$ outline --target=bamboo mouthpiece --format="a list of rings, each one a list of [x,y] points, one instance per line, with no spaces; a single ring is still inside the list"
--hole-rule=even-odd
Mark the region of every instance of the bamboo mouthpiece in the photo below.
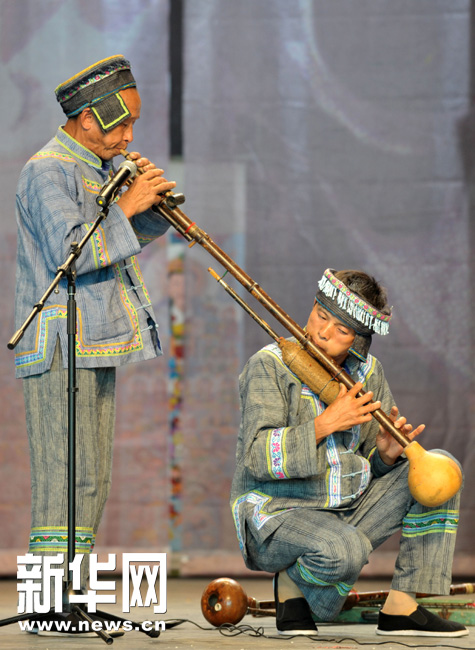
[[[279,346],[282,352],[282,357],[284,362],[291,371],[295,374],[326,404],[330,404],[335,400],[339,393],[339,385],[326,370],[297,343],[283,338],[279,340]]]

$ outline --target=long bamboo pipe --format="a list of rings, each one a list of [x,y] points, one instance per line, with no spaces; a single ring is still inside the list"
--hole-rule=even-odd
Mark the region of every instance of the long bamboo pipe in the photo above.
[[[234,579],[223,577],[211,581],[203,592],[201,599],[201,608],[203,615],[209,623],[217,627],[224,624],[231,624],[236,625],[247,614],[258,617],[276,616],[276,605],[275,600],[259,600],[246,594],[242,586]],[[342,607],[342,611],[349,610],[356,606],[369,606],[384,603],[390,591],[380,591],[364,592],[350,591]],[[449,595],[470,594],[475,594],[475,583],[464,583],[450,586]],[[416,593],[415,598],[420,599],[434,596],[426,593]],[[473,608],[473,602],[468,605]]]
[[[154,206],[154,210],[164,218],[190,243],[190,247],[198,243],[213,257],[293,336],[304,350],[310,354],[329,374],[331,379],[344,384],[347,389],[351,389],[356,383],[336,362],[314,344],[303,329],[242,269],[213,241],[209,235],[194,222],[177,206],[185,201],[184,195],[166,192],[160,202]],[[409,486],[411,493],[418,502],[429,507],[436,507],[446,502],[458,492],[462,484],[462,475],[459,465],[452,459],[442,454],[427,451],[417,442],[408,440],[394,424],[390,417],[379,408],[371,413],[378,422],[403,448],[409,463]],[[130,160],[129,153],[125,150],[119,151],[125,158]],[[366,392],[362,389],[357,393],[358,397],[363,396]],[[139,167],[137,173],[144,173]]]

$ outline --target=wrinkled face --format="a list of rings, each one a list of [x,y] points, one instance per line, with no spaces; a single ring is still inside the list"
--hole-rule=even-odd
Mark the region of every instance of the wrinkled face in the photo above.
[[[133,141],[133,129],[135,122],[140,118],[141,102],[138,91],[134,88],[123,89],[120,93],[127,107],[130,112],[130,116],[123,122],[107,133],[103,133],[94,115],[90,111],[85,145],[94,153],[102,159],[106,161],[110,160],[120,153],[120,149],[126,149],[129,144]]]
[[[321,349],[340,365],[344,362],[355,337],[355,332],[332,314],[316,302],[307,322],[307,331],[314,344]]]

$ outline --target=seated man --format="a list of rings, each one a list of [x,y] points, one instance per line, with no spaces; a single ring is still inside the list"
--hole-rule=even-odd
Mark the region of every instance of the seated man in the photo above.
[[[272,343],[251,357],[240,376],[241,424],[237,448],[237,465],[232,487],[231,504],[241,550],[249,569],[273,572],[278,632],[286,635],[318,633],[311,613],[319,620],[330,621],[336,618],[370,553],[398,530],[403,530],[390,593],[380,613],[376,632],[383,635],[462,636],[469,633],[463,625],[437,617],[416,603],[415,593],[449,594],[460,494],[435,509],[420,505],[408,492],[408,465],[399,443],[372,418],[372,412],[381,408],[410,440],[423,431],[424,424],[414,430],[398,412],[379,361],[368,353],[373,332],[386,335],[391,314],[384,290],[373,278],[360,271],[335,271],[327,269],[322,277],[306,329],[311,340],[347,372],[357,383],[348,391],[342,384],[337,399],[328,407],[283,363],[279,346]],[[367,393],[357,397],[362,386]]]

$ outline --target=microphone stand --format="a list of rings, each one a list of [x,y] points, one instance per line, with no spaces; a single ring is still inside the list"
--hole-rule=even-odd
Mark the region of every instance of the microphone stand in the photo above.
[[[76,262],[84,247],[102,221],[107,217],[110,202],[115,198],[109,195],[106,202],[103,198],[98,200],[102,209],[98,214],[92,227],[79,243],[72,241],[70,254],[62,266],[58,267],[56,276],[44,294],[36,304],[26,320],[6,345],[10,349],[14,349],[34,319],[43,309],[48,298],[55,289],[58,293],[57,287],[62,277],[67,277],[68,285],[67,320],[68,350],[68,504],[67,531],[68,541],[67,548],[68,566],[67,577],[63,589],[63,612],[74,613],[80,619],[88,621],[90,628],[109,645],[113,643],[113,637],[103,629],[91,628],[93,622],[101,619],[131,623],[133,630],[140,631],[151,637],[158,637],[161,630],[148,630],[143,628],[141,624],[101,611],[94,612],[94,619],[90,617],[84,608],[71,602],[70,597],[74,592],[72,584],[73,576],[71,565],[75,556],[76,502],[76,397],[78,390],[76,383],[76,332],[77,328],[76,289]],[[32,612],[1,620],[0,627],[16,622],[26,620],[32,617]],[[34,616],[35,620],[47,620],[52,611]],[[77,633],[79,639],[82,634]]]

